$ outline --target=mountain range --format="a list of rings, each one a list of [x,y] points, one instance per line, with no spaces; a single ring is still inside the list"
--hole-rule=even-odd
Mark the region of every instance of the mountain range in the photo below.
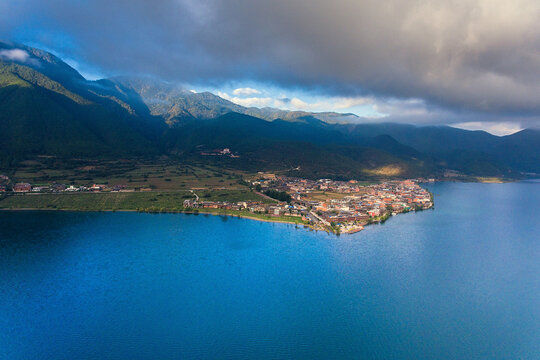
[[[540,130],[528,129],[506,136],[495,136],[483,131],[470,131],[444,126],[419,126],[388,123],[361,124],[355,114],[317,113],[240,106],[209,92],[195,93],[171,83],[144,77],[118,77],[93,81],[87,80],[65,62],[48,52],[19,44],[0,41],[0,168],[14,167],[19,162],[37,155],[86,158],[175,156],[190,159],[213,149],[229,148],[240,156],[234,159],[219,159],[229,166],[252,170],[288,170],[305,177],[361,178],[382,177],[435,176],[457,172],[474,176],[496,176],[517,177],[525,173],[540,173]]]

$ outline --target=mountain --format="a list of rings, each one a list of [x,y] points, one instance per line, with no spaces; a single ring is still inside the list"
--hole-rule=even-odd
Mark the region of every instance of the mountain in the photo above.
[[[289,169],[292,174],[314,177],[368,178],[377,177],[439,176],[448,170],[455,170],[469,175],[514,177],[522,173],[540,173],[540,130],[525,130],[509,136],[499,137],[480,131],[467,131],[446,126],[424,127],[386,123],[372,124],[342,123],[357,116],[350,114],[295,112],[270,108],[246,108],[208,92],[194,93],[176,85],[154,79],[119,77],[90,82],[62,60],[47,52],[18,44],[0,43],[0,162],[0,167],[15,166],[19,161],[39,155],[87,158],[178,156],[199,161],[215,162],[217,158],[201,156],[203,152],[226,147],[241,155],[235,159],[218,159],[229,166],[249,170]]]
[[[146,120],[133,114],[128,107],[104,94],[93,90],[94,86],[66,64],[51,54],[26,47],[16,47],[12,44],[0,43],[0,51],[5,54],[14,49],[24,51],[26,55],[11,59],[4,56],[0,58],[0,132],[0,150],[4,162],[40,154],[52,154],[60,156],[99,156],[110,154],[140,155],[157,152],[152,139],[148,136],[150,125]]]
[[[168,153],[197,156],[202,148],[230,147],[243,155],[234,165],[239,168],[256,170],[278,168],[293,168],[307,176],[333,176],[356,177],[369,176],[371,170],[378,176],[381,167],[390,167],[395,175],[413,174],[414,161],[408,157],[396,156],[383,149],[376,149],[379,143],[386,145],[390,142],[369,139],[353,142],[331,125],[314,117],[306,116],[290,121],[275,119],[271,122],[245,114],[255,112],[232,103],[210,93],[193,93],[169,84],[146,79],[132,79],[118,78],[88,81],[54,55],[27,47],[5,43],[0,45],[0,50],[20,50],[26,55],[10,59],[4,56],[0,63],[0,105],[3,110],[0,115],[0,146],[5,162],[12,163],[36,155],[50,155],[64,157],[84,157],[139,156]]]
[[[290,174],[316,178],[326,177],[361,178],[391,176],[426,176],[438,171],[437,167],[426,157],[412,149],[398,143],[389,136],[384,136],[353,141],[341,133],[332,125],[318,121],[318,126],[309,123],[278,120],[270,122],[247,115],[235,113],[229,113],[214,119],[189,123],[179,128],[171,128],[167,133],[167,147],[181,152],[185,155],[194,155],[214,149],[227,148],[240,155],[240,159],[234,159],[234,163],[242,169],[255,171],[277,169],[291,169]]]
[[[263,108],[249,107],[244,107],[222,98],[209,92],[197,93],[183,88],[177,85],[143,77],[118,77],[104,80],[123,89],[128,89],[140,97],[150,110],[151,114],[165,118],[170,127],[189,120],[208,120],[232,112],[251,116],[270,121],[279,120],[304,122],[306,118],[312,118],[328,123],[338,123],[358,120],[357,116],[353,114],[343,114],[331,112],[324,112],[318,113],[299,111],[290,111],[267,107]]]
[[[494,153],[509,164],[514,164],[520,171],[540,174],[540,130],[536,129],[526,129],[516,133],[502,137],[501,142],[494,150]]]
[[[179,126],[186,121],[214,119],[230,112],[247,115],[270,121],[284,120],[290,122],[296,122],[320,127],[321,123],[334,124],[336,128],[326,127],[334,132],[321,138],[331,137],[343,141],[352,141],[358,144],[367,145],[381,149],[383,142],[377,141],[367,144],[366,139],[384,136],[393,140],[387,140],[394,143],[390,152],[396,156],[412,149],[416,151],[416,156],[421,158],[421,154],[429,154],[429,158],[441,167],[459,171],[467,174],[491,176],[525,172],[540,172],[540,167],[537,155],[540,151],[536,145],[540,143],[535,131],[530,129],[531,133],[524,141],[514,141],[519,135],[501,138],[482,131],[471,131],[445,126],[430,126],[420,127],[411,125],[387,123],[365,124],[355,124],[359,119],[355,114],[323,113],[315,113],[283,110],[271,108],[247,108],[233,103],[209,92],[195,93],[167,83],[149,79],[124,77],[111,80],[123,87],[131,90],[140,96],[141,100],[150,108],[153,115],[164,117],[169,126]],[[338,130],[344,136],[336,136]],[[320,136],[316,141],[322,141]],[[508,152],[509,147],[514,150]]]
[[[429,154],[440,161],[441,166],[462,171],[466,173],[477,175],[486,175],[507,174],[513,172],[531,172],[540,173],[540,130],[529,129],[510,135],[501,137],[490,134],[484,131],[471,131],[445,126],[430,126],[420,127],[412,125],[385,123],[380,124],[371,124],[349,125],[341,127],[341,131],[354,137],[389,135],[402,144],[412,147],[424,154]]]

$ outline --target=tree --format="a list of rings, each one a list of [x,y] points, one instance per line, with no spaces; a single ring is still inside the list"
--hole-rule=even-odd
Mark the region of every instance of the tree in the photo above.
[[[291,195],[290,195],[286,192],[282,191],[278,191],[270,189],[264,192],[264,194],[270,197],[280,201],[286,202],[290,202],[292,199]]]

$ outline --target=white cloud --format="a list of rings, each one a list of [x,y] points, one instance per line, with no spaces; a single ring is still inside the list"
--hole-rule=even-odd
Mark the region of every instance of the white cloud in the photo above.
[[[227,93],[218,91],[217,95],[227,100],[239,105],[246,107],[265,107],[274,106],[274,99],[269,97],[247,97],[249,98],[231,96]]]
[[[277,96],[248,96],[251,95],[263,94],[260,90],[249,88],[238,88],[233,91],[231,95],[225,92],[218,91],[217,95],[236,104],[247,107],[272,107],[280,109],[297,111],[318,112],[347,112],[354,111],[354,107],[367,104],[374,104],[374,99],[363,97],[330,97],[321,99],[317,98],[310,100],[305,100],[295,97],[289,99],[284,93]]]
[[[381,99],[375,102],[374,107],[377,112],[391,116],[405,118],[419,117],[423,117],[431,113],[425,101],[421,99],[416,99],[411,99],[404,100],[396,99]]]
[[[238,88],[233,91],[233,95],[238,96],[248,96],[261,94],[261,91],[257,90],[258,89],[251,88],[245,87],[247,88]]]
[[[317,112],[323,112],[330,111],[337,112],[346,111],[355,107],[368,104],[374,104],[374,99],[363,97],[330,97],[325,99],[319,100],[312,102],[307,102],[298,98],[294,98],[290,100],[290,105],[293,109],[298,110]]]
[[[309,104],[298,98],[294,98],[290,100],[290,105],[294,108],[298,110],[309,110],[317,106],[313,104]]]
[[[27,51],[20,49],[11,49],[7,50],[1,50],[0,53],[0,58],[3,59],[11,61],[16,61],[25,63],[29,59],[30,55]]]
[[[453,127],[469,130],[483,130],[495,135],[499,136],[512,134],[517,132],[523,129],[519,124],[511,122],[464,122],[462,123],[454,124]]]

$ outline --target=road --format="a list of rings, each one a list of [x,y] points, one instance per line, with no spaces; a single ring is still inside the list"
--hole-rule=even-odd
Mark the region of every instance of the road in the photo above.
[[[188,190],[191,192],[192,192],[192,193],[196,198],[196,202],[200,201],[199,200],[199,196],[192,190]]]
[[[313,211],[308,212],[314,217],[324,224],[325,225],[330,226],[330,223],[319,216]]]

